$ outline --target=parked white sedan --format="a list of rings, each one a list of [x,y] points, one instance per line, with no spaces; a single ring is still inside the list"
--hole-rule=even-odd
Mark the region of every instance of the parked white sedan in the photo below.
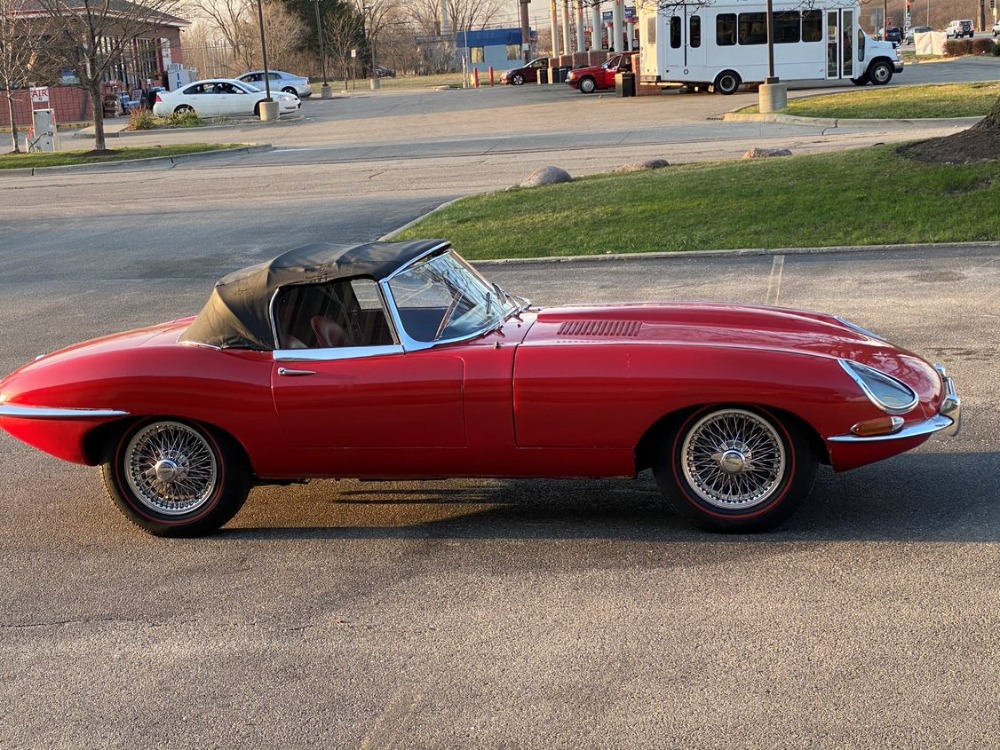
[[[299,76],[279,70],[269,70],[267,77],[271,92],[279,91],[294,94],[302,98],[311,97],[312,89],[308,78]],[[250,84],[265,91],[264,71],[252,71],[237,77],[239,81]]]
[[[259,115],[259,105],[266,97],[266,93],[250,84],[230,79],[211,79],[194,82],[170,92],[162,91],[157,93],[153,108],[154,115],[162,117],[187,111],[194,111],[201,117],[212,117],[242,115]],[[283,114],[295,112],[301,107],[301,101],[296,95],[279,92],[272,92],[272,100],[279,102],[279,113]]]

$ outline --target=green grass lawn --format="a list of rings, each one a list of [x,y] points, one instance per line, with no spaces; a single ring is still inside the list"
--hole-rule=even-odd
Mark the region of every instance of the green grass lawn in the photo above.
[[[440,237],[452,241],[464,256],[475,259],[746,248],[770,248],[1000,240],[1000,161],[971,166],[926,166],[901,158],[891,145],[838,153],[723,163],[690,164],[625,175],[600,175],[565,184],[500,192],[466,199],[433,214],[405,232],[400,238]]]
[[[9,153],[0,155],[0,169],[33,168],[73,165],[183,155],[240,147],[244,144],[182,144],[178,145],[163,146],[118,148],[99,154],[89,150],[82,150],[30,153]]]
[[[894,88],[866,87],[837,94],[789,99],[787,108],[782,110],[782,114],[810,117],[866,119],[913,119],[984,116],[1000,96],[1000,81],[990,82],[912,86]],[[742,111],[749,113],[759,111],[755,105]]]

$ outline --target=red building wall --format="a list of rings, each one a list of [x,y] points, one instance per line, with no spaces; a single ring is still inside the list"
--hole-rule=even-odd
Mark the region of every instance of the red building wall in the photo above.
[[[49,104],[35,104],[35,109],[54,108],[57,125],[93,120],[93,111],[82,90],[75,87],[61,86],[49,88]],[[15,120],[19,128],[31,127],[32,122],[32,105],[28,89],[14,91],[14,108]],[[0,92],[0,127],[10,127],[9,115],[5,92]]]

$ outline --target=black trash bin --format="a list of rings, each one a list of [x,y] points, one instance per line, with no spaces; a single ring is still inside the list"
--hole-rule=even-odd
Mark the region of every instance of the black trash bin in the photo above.
[[[636,96],[636,86],[634,73],[625,72],[616,74],[615,79],[615,92],[616,96],[627,97],[632,97]]]
[[[568,80],[568,76],[571,69],[571,66],[563,66],[558,69],[558,83],[564,83]]]
[[[548,83],[549,68],[539,68],[537,71],[537,82],[539,85]]]

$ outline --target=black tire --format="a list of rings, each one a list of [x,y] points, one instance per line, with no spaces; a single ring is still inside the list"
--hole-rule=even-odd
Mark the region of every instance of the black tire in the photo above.
[[[799,428],[765,410],[738,406],[713,406],[697,410],[660,441],[653,460],[653,471],[667,505],[699,527],[713,532],[746,533],[766,531],[786,520],[801,504],[810,492],[817,468],[817,457]]]
[[[192,106],[182,104],[176,107],[173,114],[184,114],[190,112],[195,112]]]
[[[287,86],[282,89],[282,92],[298,96],[298,92],[295,88],[291,86]]]
[[[512,85],[519,86],[524,84],[525,80],[522,74],[519,73],[512,76],[511,81]]]
[[[731,95],[736,93],[739,89],[742,83],[740,76],[734,71],[730,70],[726,70],[717,75],[715,80],[713,86],[715,92],[725,95]]]
[[[888,61],[882,60],[875,60],[869,67],[865,74],[872,84],[877,86],[884,85],[890,82],[893,76],[893,67]]]
[[[193,537],[212,533],[226,523],[240,510],[251,488],[251,475],[242,450],[227,436],[190,422],[165,418],[154,418],[138,422],[120,438],[110,462],[102,465],[102,474],[107,492],[129,520],[150,534],[165,537]]]
[[[585,94],[593,93],[597,88],[595,79],[589,76],[582,78],[579,82],[579,90]]]
[[[258,102],[254,104],[253,114],[256,118],[260,116],[260,102]]]
[[[867,84],[871,81],[869,81],[867,73],[866,73],[861,76],[857,78],[852,78],[850,79],[853,84],[857,86],[862,86]]]

